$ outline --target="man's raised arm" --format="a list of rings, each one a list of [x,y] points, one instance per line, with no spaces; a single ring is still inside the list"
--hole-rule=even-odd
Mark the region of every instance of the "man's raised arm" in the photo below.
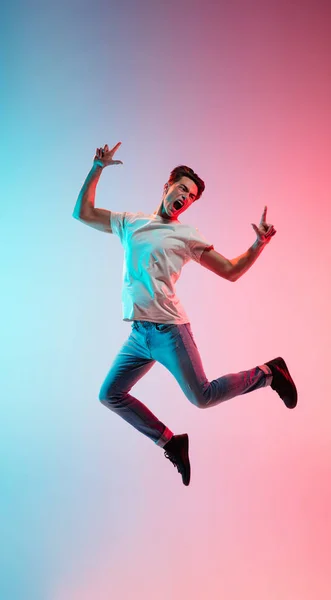
[[[95,198],[96,188],[102,171],[104,167],[115,164],[124,164],[118,160],[113,160],[113,155],[122,143],[120,142],[114,147],[110,151],[107,144],[102,148],[97,148],[93,165],[83,185],[78,197],[73,213],[73,217],[82,222],[101,231],[112,233],[110,221],[111,217],[111,211],[95,207]]]
[[[267,206],[265,207],[258,228],[254,223],[252,226],[257,235],[257,238],[253,245],[243,255],[231,260],[227,259],[213,249],[204,251],[200,260],[201,265],[207,268],[222,277],[232,282],[236,281],[253,265],[265,246],[269,242],[276,232],[273,225],[266,223]]]

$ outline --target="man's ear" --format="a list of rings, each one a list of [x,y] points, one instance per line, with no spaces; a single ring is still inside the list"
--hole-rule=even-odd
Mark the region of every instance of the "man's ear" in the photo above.
[[[164,184],[164,193],[167,193],[169,188],[169,184],[168,182]]]

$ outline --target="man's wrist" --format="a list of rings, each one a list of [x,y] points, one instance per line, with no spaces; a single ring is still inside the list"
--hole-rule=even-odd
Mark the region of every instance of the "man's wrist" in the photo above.
[[[95,161],[93,164],[93,165],[92,169],[96,172],[97,172],[101,173],[104,167],[104,166],[99,163],[100,162]]]
[[[258,238],[257,238],[254,243],[253,246],[254,249],[258,249],[262,248],[266,245],[265,242],[264,242]]]

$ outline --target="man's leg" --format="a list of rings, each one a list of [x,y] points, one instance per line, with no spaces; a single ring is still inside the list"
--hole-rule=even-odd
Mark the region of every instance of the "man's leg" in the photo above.
[[[154,324],[151,330],[150,340],[151,357],[162,364],[174,375],[186,396],[192,403],[201,408],[213,406],[236,396],[241,395],[270,384],[278,393],[288,375],[280,374],[283,367],[279,359],[252,369],[234,374],[229,374],[209,382],[206,377],[198,350],[189,324],[181,325]],[[190,478],[190,466],[188,454],[188,435],[174,435],[164,446],[165,454],[177,467],[178,471],[182,474],[183,483],[189,486]],[[294,398],[296,392],[293,382],[289,385],[291,394],[285,389],[285,396]],[[294,403],[290,406],[280,394],[287,406],[293,407]],[[290,384],[288,380],[283,390]],[[272,381],[278,377],[278,383]],[[295,393],[293,393],[292,383],[293,384]],[[278,368],[279,373],[275,373]]]
[[[99,398],[102,403],[120,416],[138,430],[162,447],[170,440],[173,434],[164,424],[157,419],[147,407],[129,393],[134,384],[148,372],[156,362],[151,356],[144,334],[144,328],[138,328],[135,322],[129,337],[122,347],[114,361],[100,391]]]
[[[192,334],[191,328],[189,324],[183,325],[160,325],[155,327],[151,354],[152,358],[162,364],[174,375],[186,396],[192,403],[201,408],[211,407],[229,399],[252,391],[271,384],[272,378],[272,371],[267,365],[258,366],[249,370],[233,374],[228,374],[209,382],[205,374],[200,355]]]

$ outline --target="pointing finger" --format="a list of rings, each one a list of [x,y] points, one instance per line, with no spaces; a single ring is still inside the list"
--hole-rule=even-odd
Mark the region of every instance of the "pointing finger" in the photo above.
[[[114,153],[117,151],[121,144],[121,142],[119,142],[112,148],[111,152]]]
[[[267,206],[265,206],[264,209],[263,214],[262,212],[261,222],[265,222],[266,220],[267,210]]]

